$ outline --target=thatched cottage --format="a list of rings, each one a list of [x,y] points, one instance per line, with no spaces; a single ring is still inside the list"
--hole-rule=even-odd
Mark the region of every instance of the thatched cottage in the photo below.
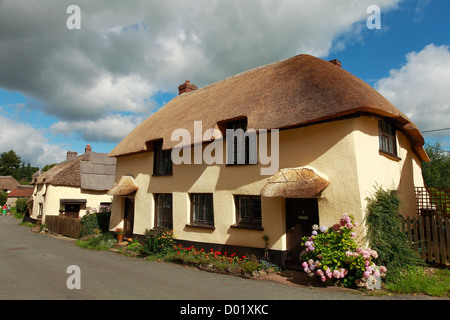
[[[17,187],[11,190],[8,194],[6,205],[13,207],[16,205],[16,201],[19,199],[28,199],[32,196],[34,188],[33,186],[25,185],[18,185]]]
[[[8,193],[13,189],[17,188],[20,184],[14,177],[10,176],[0,176],[0,192]]]
[[[372,194],[376,185],[398,190],[404,203],[403,214],[414,215],[415,186],[423,186],[420,162],[429,160],[423,148],[424,140],[418,128],[400,111],[370,86],[343,69],[338,60],[326,61],[307,55],[300,55],[247,71],[199,89],[188,81],[179,87],[180,94],[138,126],[115,147],[109,155],[117,158],[116,184],[108,193],[114,196],[110,228],[123,227],[131,234],[143,234],[145,230],[161,226],[171,228],[180,242],[202,248],[214,248],[232,252],[255,252],[261,256],[266,244],[262,237],[269,236],[268,246],[272,260],[285,264],[294,263],[298,255],[302,235],[310,235],[312,224],[332,226],[343,213],[352,213],[359,222],[363,220],[366,207],[366,198]],[[254,143],[255,136],[241,135],[243,131],[256,133],[258,144]],[[267,150],[257,153],[252,149],[263,147],[266,142]],[[228,135],[241,129],[240,135]]]
[[[83,155],[78,156],[77,152],[69,151],[66,160],[56,165],[49,170],[38,176],[33,179],[34,190],[32,198],[33,206],[31,218],[45,222],[45,216],[63,214],[71,217],[80,218],[88,212],[96,211],[102,205],[111,205],[112,197],[107,195],[107,191],[114,185],[116,166],[116,159],[110,157],[105,153],[100,153],[92,152],[92,148],[88,144]]]

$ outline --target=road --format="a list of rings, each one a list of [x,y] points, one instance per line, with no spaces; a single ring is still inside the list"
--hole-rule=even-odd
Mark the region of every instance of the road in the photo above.
[[[27,227],[18,225],[19,221],[11,217],[0,217],[0,300],[164,300],[236,300],[250,300],[254,301],[273,300],[326,300],[405,299],[405,296],[391,296],[380,298],[351,294],[325,289],[314,289],[298,286],[291,286],[271,281],[246,279],[226,275],[210,273],[169,263],[147,261],[142,259],[126,257],[112,252],[97,252],[79,248],[72,241],[58,237],[34,233]],[[68,289],[66,280],[73,275],[67,272],[68,267],[73,265],[78,266],[80,271],[80,289]],[[408,296],[407,299],[427,299],[427,297],[416,297]]]

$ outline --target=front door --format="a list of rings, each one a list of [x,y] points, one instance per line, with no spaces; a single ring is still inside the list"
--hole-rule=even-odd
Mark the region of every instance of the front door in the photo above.
[[[128,238],[132,237],[133,233],[134,219],[134,198],[125,198],[124,215],[124,238]]]
[[[78,218],[79,216],[80,208],[80,204],[65,204],[65,216],[69,217]]]
[[[286,226],[287,246],[288,252],[286,264],[289,268],[300,268],[300,264],[299,255],[303,249],[301,245],[302,241],[302,237],[311,235],[313,224],[319,224],[318,203],[316,198],[300,199],[286,198]]]

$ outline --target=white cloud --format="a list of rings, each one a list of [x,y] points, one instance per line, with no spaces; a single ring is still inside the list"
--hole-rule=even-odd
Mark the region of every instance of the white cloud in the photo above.
[[[44,130],[40,130],[24,124],[19,123],[3,116],[0,116],[1,129],[0,132],[0,152],[6,152],[13,149],[21,158],[22,162],[28,163],[29,161],[32,166],[36,166],[40,168],[47,164],[62,162],[66,157],[66,150],[61,146],[49,143],[48,139],[45,136]]]
[[[67,15],[66,10],[73,0],[40,0],[0,1],[0,88],[20,92],[28,97],[26,107],[36,109],[59,120],[51,128],[51,133],[98,142],[117,142],[155,109],[155,104],[151,97],[162,92],[176,92],[177,86],[188,79],[200,87],[248,69],[303,53],[324,57],[332,51],[345,48],[346,44],[360,38],[368,16],[366,10],[373,0],[245,0],[196,0],[188,4],[183,0],[152,1],[136,0],[131,2],[104,0],[77,0],[81,13],[81,30],[68,30],[66,26]],[[401,0],[377,0],[383,13],[396,9]]]
[[[375,84],[375,88],[411,119],[422,131],[431,130],[444,128],[448,128],[450,124],[450,92],[449,88],[450,80],[450,50],[449,46],[438,46],[431,44],[419,52],[411,52],[406,55],[406,64],[399,69],[391,70],[389,77],[381,79]],[[448,130],[441,133],[444,134],[448,133]]]
[[[64,120],[91,120],[100,118],[106,113],[126,111],[139,112],[153,107],[147,100],[158,91],[176,92],[177,85],[188,79],[201,86],[245,70],[302,53],[325,56],[329,53],[336,39],[341,38],[338,47],[344,47],[342,35],[358,35],[368,16],[366,9],[371,4],[371,0],[342,0],[334,2],[327,0],[308,1],[304,0],[199,0],[186,4],[184,0],[156,1],[137,0],[130,3],[115,1],[76,1],[81,11],[81,30],[68,30],[66,26],[66,9],[73,1],[65,0],[43,0],[37,3],[33,0],[2,2],[0,13],[0,36],[2,43],[0,54],[0,87],[22,92],[39,101],[36,107],[49,114]],[[377,4],[386,12],[396,7],[400,0],[379,0]]]
[[[94,142],[111,142],[118,143],[133,129],[144,120],[142,116],[123,116],[115,114],[111,114],[101,119],[93,121],[88,120],[86,121],[61,121],[54,124],[50,127],[50,131],[54,134],[60,134],[68,136],[75,134],[80,135],[85,141]]]

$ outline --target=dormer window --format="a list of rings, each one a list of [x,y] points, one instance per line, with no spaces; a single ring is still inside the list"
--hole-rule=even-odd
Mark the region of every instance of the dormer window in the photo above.
[[[390,156],[397,157],[396,134],[395,128],[392,123],[384,120],[379,120],[379,144],[380,144],[379,148],[380,152],[385,153]]]
[[[257,164],[256,141],[256,131],[247,130],[247,119],[239,119],[241,120],[232,121],[227,123],[226,131],[227,147],[227,165],[248,164]]]
[[[172,175],[172,167],[171,150],[164,150],[162,149],[163,143],[162,139],[154,142],[154,156],[153,175]]]

